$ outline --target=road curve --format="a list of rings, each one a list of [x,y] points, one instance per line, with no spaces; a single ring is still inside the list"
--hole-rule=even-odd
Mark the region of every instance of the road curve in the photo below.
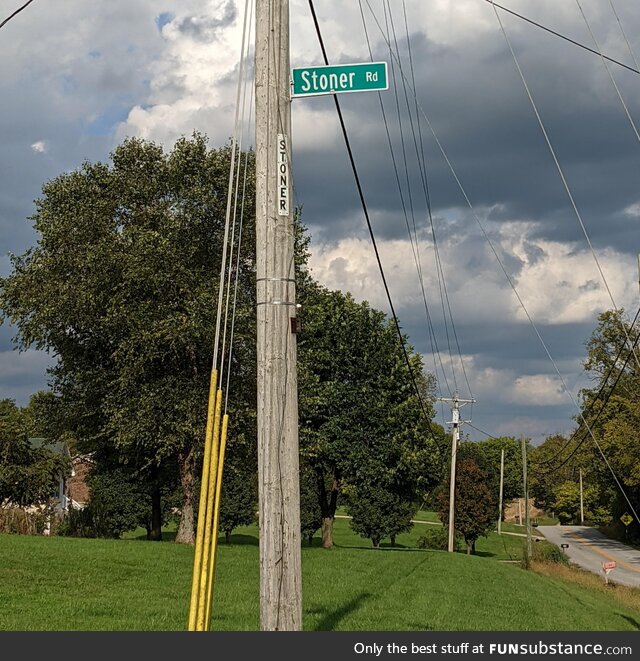
[[[571,562],[589,571],[603,576],[602,562],[615,561],[617,566],[609,574],[609,581],[633,587],[640,587],[640,551],[617,541],[611,540],[594,528],[583,526],[538,526],[537,531],[543,534],[547,540],[557,545],[568,544],[568,548],[564,550]]]

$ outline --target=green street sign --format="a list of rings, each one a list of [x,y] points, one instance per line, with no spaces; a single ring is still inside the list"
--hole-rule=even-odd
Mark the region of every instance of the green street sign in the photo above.
[[[631,515],[626,512],[620,517],[620,519],[623,523],[625,526],[629,526],[633,521],[633,519]]]
[[[347,64],[331,66],[321,66],[298,68],[292,69],[293,96],[295,97],[366,91],[388,90],[387,62],[374,62],[372,63]]]

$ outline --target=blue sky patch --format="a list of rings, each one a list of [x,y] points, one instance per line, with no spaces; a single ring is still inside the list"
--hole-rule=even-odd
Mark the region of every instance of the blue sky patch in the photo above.
[[[172,12],[163,12],[157,16],[155,20],[158,29],[160,32],[165,25],[173,20],[175,16]]]

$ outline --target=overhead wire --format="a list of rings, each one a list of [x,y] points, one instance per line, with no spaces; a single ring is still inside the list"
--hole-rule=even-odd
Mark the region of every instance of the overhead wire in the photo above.
[[[8,22],[25,9],[35,0],[29,0],[17,9],[5,19],[0,23],[0,28],[4,27]]]
[[[620,347],[607,372],[602,379],[599,390],[589,404],[584,417],[588,418],[591,414],[592,410],[596,402],[600,400],[601,395],[608,386],[611,375],[618,364],[620,357],[627,344],[623,342]],[[582,425],[579,425],[566,442],[563,447],[558,450],[555,455],[547,459],[533,462],[538,466],[546,465],[554,462],[569,446],[582,429]],[[640,315],[640,308],[639,308],[631,324],[631,331]],[[592,425],[600,414],[599,412],[595,420],[592,420]],[[626,361],[624,366],[626,367]]]
[[[619,87],[602,52],[601,48],[589,21],[579,0],[575,0],[586,26],[600,56],[602,62],[613,85],[634,133],[639,143],[640,143],[640,134],[634,120],[631,115],[628,107],[623,97]]]
[[[439,287],[444,298],[450,321],[453,335],[464,379],[471,399],[473,399],[473,394],[463,358],[452,310],[438,244],[432,212],[427,173],[427,167],[421,125],[420,115],[417,103],[415,71],[410,38],[405,0],[402,0],[403,14],[411,78],[410,89],[414,91],[413,95],[420,148],[418,152],[412,113],[410,108],[406,76],[401,76],[416,153],[432,236]],[[401,58],[398,58],[401,74],[402,70]],[[473,410],[473,402],[470,409]]]
[[[188,631],[206,631],[210,628],[216,560],[221,491],[229,416],[226,410],[222,410],[225,348],[229,318],[229,305],[237,209],[239,175],[241,142],[238,138],[240,123],[244,121],[244,97],[241,105],[241,91],[246,90],[243,86],[246,60],[245,45],[248,41],[248,22],[250,0],[245,0],[245,6],[234,120],[234,131],[231,143],[229,172],[221,263],[218,290],[218,300],[209,391],[202,472],[188,623]],[[222,344],[220,349],[220,335],[222,323],[222,305],[226,298]],[[232,199],[233,203],[233,224],[231,238],[231,250],[229,250],[229,232],[232,221]],[[221,365],[218,371],[218,359]]]
[[[382,96],[378,91],[381,112],[404,217],[408,232],[421,290],[434,362],[434,373],[439,382],[438,362],[449,394],[453,394],[439,348],[425,291],[423,269],[420,254],[420,240],[416,225],[416,215],[408,164],[407,150],[405,145],[403,124],[398,95],[395,64],[397,60],[399,69],[403,70],[396,28],[391,6],[388,1],[385,10],[385,22],[387,33],[387,42],[391,50],[391,31],[397,56],[391,59],[391,69],[396,110],[400,135],[403,165],[413,232],[409,224],[407,208],[401,183]],[[400,79],[403,90],[412,137],[432,233],[440,297],[449,353],[449,360],[454,381],[454,389],[458,390],[450,338],[445,301],[465,380],[470,393],[471,389],[462,356],[441,262],[432,214],[426,171],[426,163],[419,112],[416,106],[417,123],[415,122],[409,101],[406,78],[401,74]],[[408,51],[413,84],[415,89],[415,77],[406,12],[406,8],[403,1],[403,8]],[[370,58],[373,62],[373,54],[361,0],[359,0],[359,7]],[[418,145],[415,123],[418,124],[420,147]]]
[[[640,65],[633,49],[628,38],[614,4],[613,0],[608,0],[618,24],[624,40],[628,49],[635,66],[635,71],[640,71]]]
[[[433,126],[421,104],[419,104],[419,108],[442,155],[463,197],[479,227],[484,238],[490,248],[517,300],[553,367],[560,381],[562,386],[589,432],[596,445],[600,447],[591,428],[582,415],[581,410],[567,385],[565,380],[550,352],[535,323],[495,247],[476,211],[443,146],[437,135]],[[604,454],[602,453],[603,458],[623,495],[631,507],[630,502],[616,474]],[[384,32],[376,16],[371,7],[369,0],[365,0],[384,40],[386,40]],[[499,23],[502,24],[498,16]]]
[[[561,167],[542,120],[506,30],[493,1],[491,2],[493,9],[527,94],[544,137],[575,213],[586,239],[616,313],[618,309],[587,232],[563,171]],[[603,451],[593,431],[566,385],[562,376],[556,366],[557,373],[561,380],[564,388],[574,403],[580,418],[598,449],[620,491],[634,513],[637,520],[639,519],[620,481]],[[635,349],[637,342],[631,343],[631,339],[623,323],[622,325],[626,339],[631,348],[629,356],[633,355],[640,366]],[[547,349],[547,355],[551,356]]]
[[[339,101],[335,93],[333,98],[352,170],[365,219],[374,252],[394,324],[399,340],[412,385],[417,397],[422,414],[428,430],[434,441],[437,440],[426,405],[415,376],[408,353],[404,336],[402,332],[392,299],[384,270],[361,183]],[[325,46],[314,5],[313,0],[308,0],[313,21],[325,64],[329,64]]]
[[[240,211],[238,223],[238,235],[234,279],[232,308],[228,354],[228,366],[225,391],[224,411],[227,413],[230,388],[231,367],[232,363],[235,335],[235,329],[242,245],[248,168],[248,163],[250,150],[246,146],[244,154],[244,162],[240,203]],[[253,99],[254,87],[250,77],[246,75],[243,89],[242,114],[243,119],[246,106],[246,88],[249,87],[250,91],[248,104],[249,114],[246,125],[247,131],[250,135],[253,112]],[[249,10],[249,35],[247,42],[245,60],[248,58],[251,43],[252,25],[252,17],[255,3],[251,2]],[[234,203],[234,224],[237,205],[237,198],[238,192],[236,187],[236,199]],[[237,178],[239,182],[240,162],[239,158]],[[242,141],[238,152],[242,155]]]
[[[596,416],[591,422],[593,426],[607,406],[609,400],[613,394],[620,379],[625,372],[625,369],[632,355],[632,351],[629,351],[625,360],[601,407]],[[594,436],[592,436],[598,450],[614,478],[623,496],[632,510],[637,522],[640,522],[640,519],[605,455],[604,452]],[[545,475],[549,475],[554,473],[567,464],[569,460],[573,457],[584,443],[589,438],[589,434],[585,433],[582,438],[573,450],[561,463],[550,470],[541,472]],[[635,348],[640,340],[640,334],[638,334],[633,345]]]
[[[238,96],[237,101],[240,106],[240,120],[237,128],[239,135],[237,142],[237,149],[238,155],[234,173],[230,173],[229,186],[233,186],[233,210],[231,214],[231,227],[230,248],[227,265],[225,265],[227,277],[225,292],[225,307],[221,351],[219,384],[225,383],[225,356],[227,336],[227,331],[229,327],[229,309],[231,297],[231,279],[233,270],[235,238],[237,219],[238,204],[243,136],[244,136],[244,116],[246,108],[246,92],[247,82],[245,78],[250,41],[251,27],[251,19],[253,15],[253,5],[249,0],[245,0],[245,11],[239,67],[239,87],[242,87],[242,99]],[[228,389],[225,396],[225,413],[228,400]],[[234,306],[237,299],[234,294]],[[246,175],[246,158],[245,160],[245,177]],[[240,245],[238,245],[238,256],[240,249]],[[232,314],[235,318],[235,308]],[[238,283],[236,279],[236,289]]]
[[[491,2],[497,20],[510,52],[520,78],[522,82],[540,128],[570,203],[586,241],[614,310],[618,311],[618,307],[588,233],[582,217],[563,170],[549,136],[519,62],[505,26],[493,1]],[[640,368],[640,359],[634,349],[634,358]],[[630,336],[626,335],[627,342],[631,344]]]
[[[476,426],[475,426],[469,422],[466,422],[465,424],[475,430],[479,432],[488,438],[492,440],[498,440],[498,438],[481,429]]]
[[[394,149],[392,141],[386,112],[381,93],[377,92],[384,127],[396,182],[398,190],[402,209],[418,274],[418,278],[428,326],[430,342],[434,359],[434,372],[438,381],[438,362],[439,362],[443,380],[450,395],[454,394],[450,386],[440,352],[425,289],[420,257],[420,249],[417,235],[412,237],[405,200]],[[359,5],[370,58],[373,62],[373,53],[370,42],[361,2],[359,1]]]
[[[404,136],[398,93],[395,66],[396,60],[400,71],[400,78],[404,88],[405,96],[407,96],[406,87],[402,73],[401,59],[390,2],[383,3],[386,30],[390,53],[392,48],[389,27],[391,25],[397,58],[391,57],[391,70],[401,146],[406,184],[408,192],[410,210],[413,224],[416,243],[418,239],[417,234],[414,210]],[[447,348],[449,356],[451,371],[455,392],[458,392],[458,387],[453,357],[445,307],[441,281],[439,280],[440,295]],[[409,115],[412,131],[413,127],[412,116]],[[450,394],[452,390],[448,387]]]
[[[510,14],[528,23],[581,48],[586,51],[596,55],[600,55],[597,51],[548,27],[506,7],[490,0],[484,0],[505,12]],[[634,57],[634,62],[636,62],[636,69],[626,64],[606,55],[601,55],[610,62],[626,69],[636,74],[640,74],[640,67]]]

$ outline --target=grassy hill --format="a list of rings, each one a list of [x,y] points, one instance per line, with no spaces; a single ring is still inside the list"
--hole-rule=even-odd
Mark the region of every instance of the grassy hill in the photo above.
[[[345,520],[336,521],[336,547],[328,552],[316,546],[303,548],[304,627],[308,630],[631,630],[640,628],[640,613],[620,604],[612,595],[523,570],[518,565],[497,563],[498,559],[517,555],[522,543],[520,538],[494,535],[478,544],[479,557],[415,549],[415,542],[424,529],[417,525],[411,534],[399,537],[399,548],[370,549],[368,542],[352,534]],[[179,630],[185,628],[193,549],[169,543],[150,543],[134,540],[91,540],[0,535],[0,630]],[[258,629],[258,549],[256,528],[247,528],[234,535],[232,545],[220,544],[213,627],[217,630]]]

